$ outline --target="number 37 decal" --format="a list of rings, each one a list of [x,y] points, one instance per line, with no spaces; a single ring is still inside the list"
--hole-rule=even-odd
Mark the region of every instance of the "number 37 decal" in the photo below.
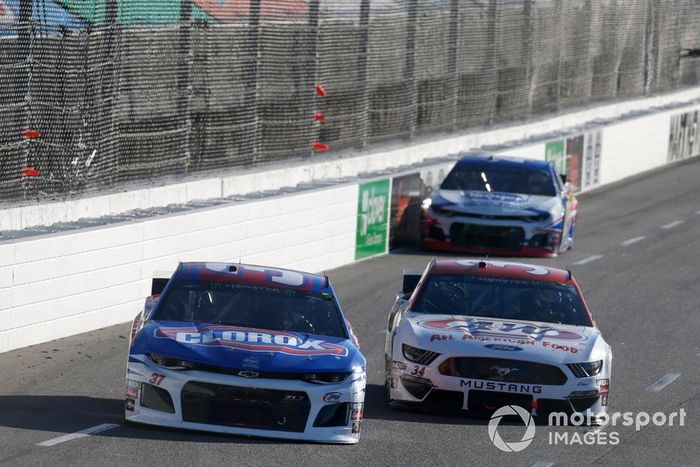
[[[155,385],[159,386],[164,379],[165,379],[165,375],[158,374],[154,372],[149,380],[149,383]]]

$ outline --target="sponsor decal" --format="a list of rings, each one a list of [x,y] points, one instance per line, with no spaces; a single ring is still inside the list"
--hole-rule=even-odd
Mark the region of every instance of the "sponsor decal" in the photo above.
[[[246,378],[255,378],[259,377],[260,373],[256,371],[246,370],[241,370],[239,371],[238,371],[237,375]]]
[[[460,387],[468,389],[476,389],[506,392],[525,393],[531,393],[538,394],[542,392],[542,386],[538,385],[489,381],[474,380],[462,379],[460,382]]]
[[[471,206],[498,207],[504,209],[522,209],[527,207],[527,203],[526,198],[512,194],[502,194],[470,191],[465,193],[463,198],[465,203]]]
[[[127,385],[126,398],[129,399],[138,399],[141,386],[141,383],[135,381],[129,380],[127,380]]]
[[[485,347],[493,350],[504,351],[519,351],[523,350],[521,347],[503,344],[487,344],[489,345],[485,345]]]
[[[363,402],[352,402],[351,405],[352,434],[359,434],[361,430],[361,422],[363,415]]]
[[[399,361],[394,361],[396,360],[392,361],[392,368],[394,369],[401,370],[405,370],[407,367],[406,363]]]
[[[601,398],[601,406],[608,406],[609,390],[609,379],[597,379],[597,383],[599,386],[599,391]]]
[[[479,338],[484,337],[490,337],[501,338],[505,337],[516,338],[538,341],[545,339],[556,340],[586,340],[585,336],[569,331],[558,330],[554,328],[546,326],[542,327],[528,324],[490,321],[471,319],[443,319],[441,320],[424,320],[417,323],[421,326],[427,329],[445,330],[459,332],[463,332],[465,336],[471,336]]]
[[[156,329],[155,338],[168,338],[183,344],[208,347],[219,347],[239,349],[254,352],[273,352],[296,356],[322,355],[347,356],[349,351],[344,346],[319,339],[309,338],[305,339],[294,334],[228,326],[209,326],[205,327],[161,327]]]
[[[554,350],[559,350],[572,353],[578,353],[579,349],[575,348],[575,347],[553,343],[547,341],[543,341],[541,346],[545,347],[550,348]]]
[[[432,334],[430,340],[431,342],[437,340],[441,341],[448,340],[453,340],[455,336],[449,335]]]
[[[260,362],[257,358],[253,356],[254,357],[248,357],[244,359],[242,363],[242,367],[245,368],[258,369],[260,364]]]
[[[529,340],[513,338],[498,338],[479,336],[475,336],[468,334],[464,334],[461,340],[470,340],[482,342],[500,342],[509,344],[526,345],[535,345],[535,340]]]

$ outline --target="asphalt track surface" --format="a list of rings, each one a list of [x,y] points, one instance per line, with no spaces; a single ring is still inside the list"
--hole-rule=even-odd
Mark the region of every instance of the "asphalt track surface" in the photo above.
[[[575,248],[558,258],[532,262],[562,267],[571,265],[599,325],[614,352],[611,411],[686,412],[685,426],[643,427],[608,426],[599,430],[608,440],[614,431],[619,437],[619,444],[551,444],[550,433],[568,433],[573,441],[595,427],[538,427],[533,443],[520,453],[506,453],[497,449],[488,438],[486,420],[441,416],[391,409],[384,402],[382,355],[386,317],[400,283],[402,268],[424,268],[432,255],[409,249],[328,272],[368,357],[368,382],[362,439],[358,445],[346,446],[294,443],[124,425],[122,416],[128,324],[121,325],[0,355],[0,464],[13,465],[381,465],[508,465],[591,464],[700,465],[700,242],[700,159],[676,165],[582,196]],[[47,446],[36,444],[104,424],[116,424],[108,430]],[[498,432],[505,441],[520,441],[525,431],[522,423],[501,424]]]

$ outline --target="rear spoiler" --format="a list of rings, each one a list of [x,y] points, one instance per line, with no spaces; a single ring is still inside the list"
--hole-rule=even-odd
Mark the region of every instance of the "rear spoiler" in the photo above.
[[[412,271],[403,270],[403,278],[402,293],[406,296],[410,296],[415,289],[423,273]]]

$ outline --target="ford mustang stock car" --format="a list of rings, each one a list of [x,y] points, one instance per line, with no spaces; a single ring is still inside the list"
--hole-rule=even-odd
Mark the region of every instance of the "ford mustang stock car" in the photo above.
[[[209,263],[181,263],[169,280],[154,279],[152,294],[133,324],[128,358],[125,415],[127,421],[161,426],[235,434],[337,443],[355,443],[359,440],[366,383],[365,362],[349,322],[345,318],[328,277],[282,269],[239,264]]]
[[[390,403],[394,405],[410,405],[442,411],[487,415],[505,405],[519,405],[537,416],[548,416],[552,412],[583,415],[594,422],[608,410],[612,357],[611,349],[595,325],[575,280],[568,271],[527,264],[466,259],[432,260],[422,275],[404,273],[404,285],[389,316],[385,349],[386,383]]]
[[[467,156],[458,161],[435,192],[423,202],[420,228],[421,244],[424,249],[495,255],[552,257],[573,246],[578,203],[573,193],[557,173],[551,162],[491,156]]]

